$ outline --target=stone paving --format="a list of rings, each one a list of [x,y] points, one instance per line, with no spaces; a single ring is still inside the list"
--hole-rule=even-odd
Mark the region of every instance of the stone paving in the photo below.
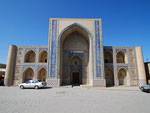
[[[150,113],[150,93],[144,93],[140,91],[139,91],[137,87],[130,87],[103,88],[99,88],[79,87],[75,87],[73,88],[69,87],[51,88],[35,90],[36,89],[26,89],[22,90],[17,87],[0,87],[0,113]]]

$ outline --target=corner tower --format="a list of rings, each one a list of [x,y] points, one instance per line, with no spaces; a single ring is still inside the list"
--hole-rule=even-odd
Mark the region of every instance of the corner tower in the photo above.
[[[76,84],[80,85],[99,86],[105,86],[104,68],[103,49],[102,27],[102,24],[101,19],[69,19],[53,18],[49,20],[49,43],[48,47],[49,51],[48,66],[48,77],[47,81],[49,85],[53,87],[56,86],[67,85]]]

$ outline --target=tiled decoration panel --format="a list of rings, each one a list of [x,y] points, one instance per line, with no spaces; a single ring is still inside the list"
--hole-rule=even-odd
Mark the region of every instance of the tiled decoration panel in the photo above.
[[[96,77],[100,77],[101,75],[101,47],[100,43],[101,45],[100,34],[100,24],[98,20],[96,20],[95,23],[95,43],[96,57]]]
[[[57,76],[56,74],[56,70],[57,68],[56,67],[57,63],[56,65],[56,60],[57,56],[56,58],[57,52],[56,53],[57,49],[57,29],[58,31],[57,24],[57,20],[52,20],[51,25],[52,26],[51,29],[51,35],[50,33],[51,39],[51,57],[50,60],[51,60],[50,64],[51,62],[50,67],[50,77],[55,78]]]

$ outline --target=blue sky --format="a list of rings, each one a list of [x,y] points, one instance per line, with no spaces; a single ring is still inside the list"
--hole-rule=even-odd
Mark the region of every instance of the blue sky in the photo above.
[[[13,44],[18,45],[47,45],[48,41],[48,19],[53,17],[66,18],[102,18],[103,22],[103,31],[104,45],[123,46],[143,46],[144,59],[146,61],[150,60],[150,45],[149,47],[150,39],[150,0],[0,0],[0,63],[6,63],[7,59],[8,49],[9,45]]]

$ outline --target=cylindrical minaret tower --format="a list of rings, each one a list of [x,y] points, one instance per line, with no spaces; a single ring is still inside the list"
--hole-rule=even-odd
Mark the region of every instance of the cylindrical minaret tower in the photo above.
[[[144,60],[143,59],[142,48],[141,47],[137,47],[135,48],[136,52],[137,64],[137,68],[138,74],[139,84],[140,86],[146,84],[146,77],[144,65]]]
[[[9,48],[8,58],[7,62],[6,71],[4,82],[5,86],[9,86],[13,85],[14,74],[15,72],[16,59],[17,51],[17,47],[15,45],[11,45]]]

